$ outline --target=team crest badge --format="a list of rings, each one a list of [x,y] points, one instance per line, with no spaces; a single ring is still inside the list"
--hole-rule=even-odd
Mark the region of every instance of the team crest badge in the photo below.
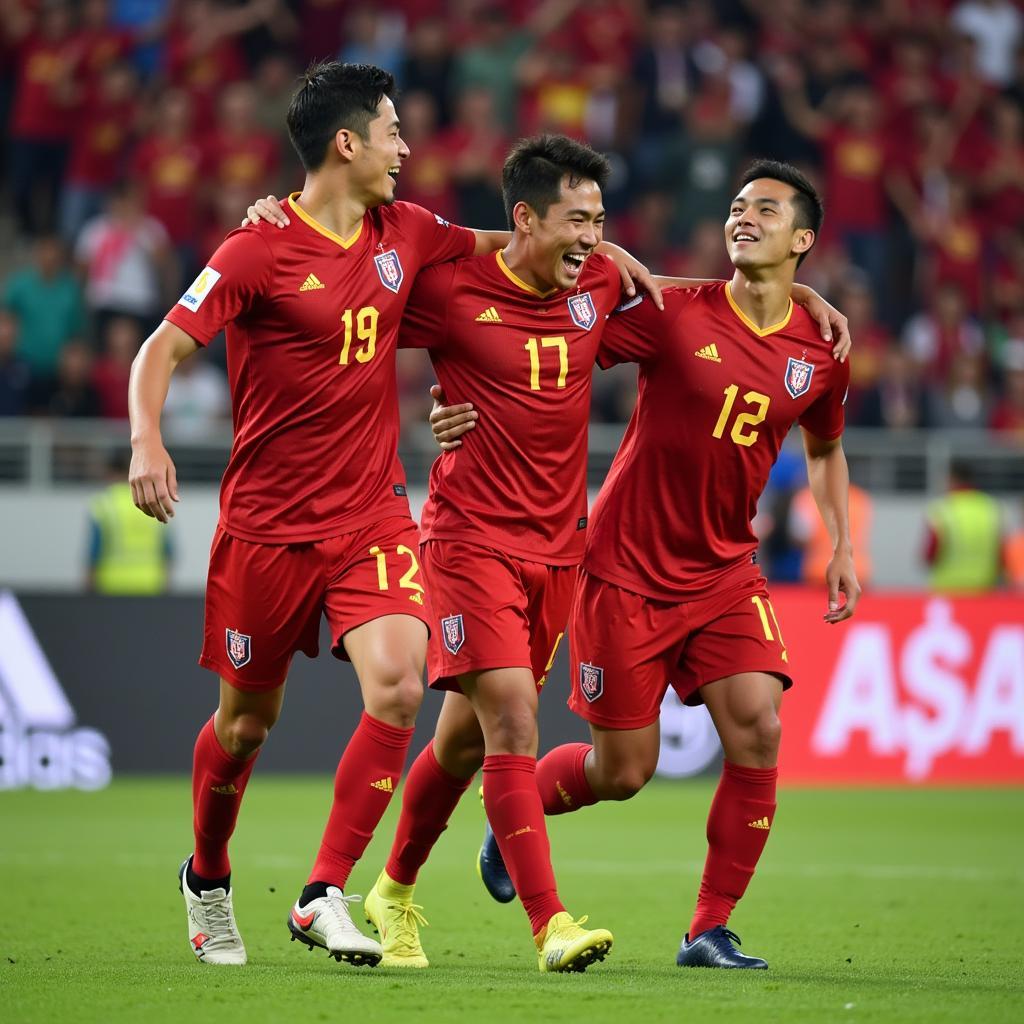
[[[228,657],[235,668],[239,669],[248,663],[251,659],[251,636],[243,634],[231,629],[226,629],[226,646]]]
[[[404,278],[403,270],[396,250],[392,249],[373,257],[383,286],[396,294],[400,288]]]
[[[588,703],[592,703],[603,695],[603,668],[586,663],[580,663],[580,687],[583,694]]]
[[[573,322],[583,330],[589,330],[597,320],[597,314],[590,292],[580,294],[575,294],[567,299],[568,308]]]
[[[457,655],[465,639],[463,618],[461,614],[444,617],[441,621],[443,642],[446,649],[453,655]]]
[[[809,389],[814,369],[814,364],[789,357],[785,377],[785,387],[792,398],[796,399],[805,394]]]

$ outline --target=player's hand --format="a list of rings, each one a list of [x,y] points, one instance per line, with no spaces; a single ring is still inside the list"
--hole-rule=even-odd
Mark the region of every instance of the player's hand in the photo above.
[[[444,398],[442,388],[436,384],[429,389],[434,402],[429,418],[435,440],[443,451],[448,451],[461,446],[462,442],[457,439],[468,431],[474,429],[478,414],[473,408],[472,404],[464,404],[452,406],[443,405]]]
[[[129,480],[134,504],[145,514],[163,523],[174,517],[173,503],[178,502],[179,497],[175,466],[163,445],[158,441],[146,443],[134,444],[129,472]]]
[[[647,267],[619,246],[603,241],[600,245],[598,251],[609,258],[619,270],[624,294],[631,298],[636,295],[638,286],[648,293],[659,310],[665,309],[660,285]]]
[[[242,228],[248,224],[259,225],[261,220],[266,221],[279,228],[283,228],[291,223],[288,216],[275,196],[269,195],[265,198],[261,198],[247,208],[246,216],[241,223]]]
[[[861,593],[861,588],[856,576],[852,555],[847,552],[836,552],[826,569],[826,582],[828,590],[828,612],[823,616],[825,623],[834,624],[849,619],[853,615]],[[840,594],[845,595],[845,604],[840,604]]]
[[[832,352],[834,359],[844,362],[849,354],[852,344],[847,317],[825,300],[815,291],[806,285],[794,284],[792,294],[794,301],[803,306],[812,317],[817,321],[822,339],[828,341],[836,340]]]

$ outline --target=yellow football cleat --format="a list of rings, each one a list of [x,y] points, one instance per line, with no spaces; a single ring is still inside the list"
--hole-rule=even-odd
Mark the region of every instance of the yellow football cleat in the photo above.
[[[367,922],[371,924],[378,933],[383,951],[382,966],[409,968],[425,968],[430,965],[419,940],[419,927],[429,924],[420,912],[422,907],[411,902],[413,886],[404,886],[394,882],[383,871],[364,901],[364,910]]]
[[[538,950],[538,964],[541,972],[583,972],[593,963],[604,959],[612,947],[613,935],[605,929],[586,930],[582,926],[587,920],[586,915],[575,922],[569,913],[564,911],[552,916],[543,932],[535,937]]]

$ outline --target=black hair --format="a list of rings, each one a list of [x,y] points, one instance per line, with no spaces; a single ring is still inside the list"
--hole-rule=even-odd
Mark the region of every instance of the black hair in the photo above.
[[[967,460],[961,457],[952,459],[949,468],[949,477],[951,482],[957,482],[968,487],[973,487],[976,482],[976,474],[974,465]]]
[[[328,148],[338,131],[344,128],[351,130],[365,140],[369,138],[369,123],[378,116],[378,106],[384,95],[394,100],[395,80],[391,73],[372,65],[342,63],[328,61],[312,65],[304,72],[302,85],[291,101],[286,119],[290,139],[305,169],[310,172],[319,169],[325,161]]]
[[[568,175],[570,188],[577,187],[581,181],[593,181],[603,190],[610,176],[611,166],[606,158],[586,145],[562,135],[541,135],[517,141],[504,163],[502,174],[502,192],[509,228],[514,229],[513,211],[518,202],[525,202],[544,219],[550,206],[560,200],[563,179]]]
[[[740,185],[741,190],[753,181],[764,178],[779,181],[792,187],[795,193],[792,202],[794,210],[794,228],[810,228],[817,239],[824,216],[824,204],[811,182],[795,167],[788,163],[765,159],[760,159],[751,164],[743,174]],[[808,254],[809,250],[798,256],[797,267],[801,264]]]

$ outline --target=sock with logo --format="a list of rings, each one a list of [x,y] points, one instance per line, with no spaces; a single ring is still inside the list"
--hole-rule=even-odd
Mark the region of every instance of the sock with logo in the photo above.
[[[545,814],[549,816],[572,812],[598,802],[586,777],[584,766],[586,757],[592,748],[591,744],[579,743],[569,743],[555,748],[538,761],[536,773],[537,786],[541,796]]]
[[[725,761],[719,785],[712,802],[707,824],[708,852],[696,907],[688,932],[691,941],[706,930],[727,923],[731,911],[746,890],[767,840],[776,809],[777,767],[764,769],[738,766]]]
[[[540,933],[553,915],[566,909],[558,898],[542,804],[535,779],[536,761],[533,757],[513,755],[490,755],[484,758],[483,771],[484,805],[488,820],[493,830],[510,877],[529,917],[534,935]]]
[[[433,847],[444,830],[461,797],[472,781],[472,777],[464,780],[451,775],[441,767],[434,754],[432,742],[427,745],[414,762],[406,778],[402,801],[402,808],[390,856],[385,868],[386,875],[394,882],[409,886],[416,882],[418,871],[426,861]]]
[[[321,845],[308,882],[321,882],[343,889],[353,867],[365,850],[398,785],[414,729],[396,727],[376,719],[364,711],[359,723],[340,760],[335,778],[333,802]]]
[[[229,876],[231,870],[227,846],[235,827],[244,791],[258,755],[258,751],[247,759],[234,758],[222,747],[215,733],[213,716],[200,731],[194,748],[193,771],[193,798],[195,849],[191,867],[193,873],[201,879],[217,880]]]

